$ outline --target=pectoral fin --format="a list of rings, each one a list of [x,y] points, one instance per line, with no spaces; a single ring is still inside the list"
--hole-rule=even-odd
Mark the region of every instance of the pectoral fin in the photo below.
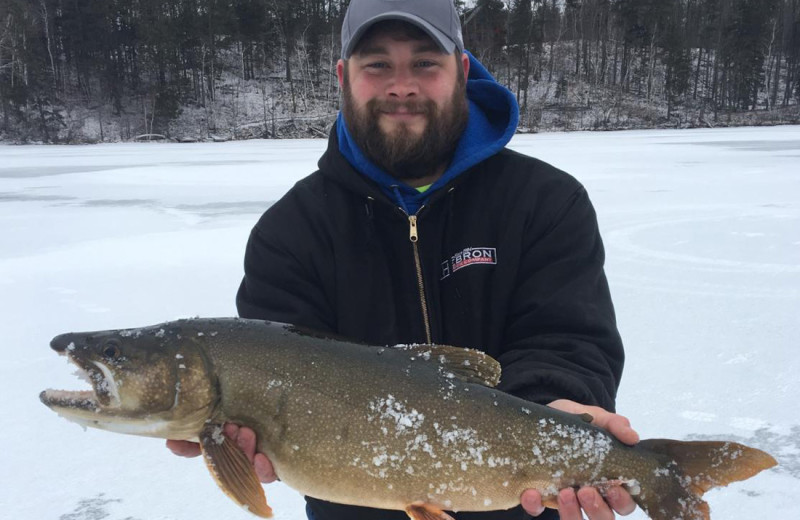
[[[200,437],[201,449],[207,466],[218,485],[232,500],[252,513],[263,518],[272,518],[272,511],[267,503],[263,488],[254,468],[243,451],[222,432],[222,425],[208,425],[203,431]]]
[[[412,520],[454,520],[452,517],[440,509],[430,504],[419,502],[415,502],[406,507],[405,511]]]

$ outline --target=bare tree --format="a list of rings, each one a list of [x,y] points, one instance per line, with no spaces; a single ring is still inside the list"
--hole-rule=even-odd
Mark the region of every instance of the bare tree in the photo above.
[[[58,93],[58,85],[57,74],[54,57],[53,57],[51,36],[50,25],[50,21],[46,4],[46,0],[39,0],[40,14],[43,26],[46,43],[47,52],[49,57],[50,64],[53,82],[54,93]]]

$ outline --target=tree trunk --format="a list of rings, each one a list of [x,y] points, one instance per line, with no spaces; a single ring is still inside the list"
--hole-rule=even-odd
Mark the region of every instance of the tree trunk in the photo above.
[[[647,83],[647,97],[648,103],[651,99],[653,87],[653,82],[655,70],[657,49],[656,44],[656,39],[658,28],[658,24],[656,24],[653,33],[651,41],[650,49],[649,62],[649,67]]]
[[[36,101],[38,106],[40,118],[40,123],[41,129],[45,137],[45,142],[50,143],[51,141],[50,134],[48,128],[47,123],[44,112],[43,102],[41,98],[38,96]]]
[[[43,25],[46,42],[46,46],[49,58],[54,89],[53,94],[58,96],[58,87],[57,74],[53,55],[49,24],[49,17],[45,0],[40,0],[41,13],[43,21]]]
[[[606,81],[607,54],[607,39],[604,32],[604,36],[602,37],[601,48],[600,50],[601,54],[600,75],[599,82],[604,85]]]
[[[796,79],[797,67],[797,58],[792,58],[787,65],[787,76],[785,84],[784,93],[782,104],[785,107],[789,105],[794,93],[794,83]]]
[[[629,88],[627,84],[628,71],[629,63],[629,51],[628,42],[624,40],[623,45],[623,52],[621,65],[620,80],[620,84],[622,88],[623,92],[628,92]]]
[[[297,113],[297,105],[295,87],[294,82],[292,76],[292,72],[291,59],[290,52],[288,47],[289,43],[287,41],[287,46],[285,56],[286,78],[289,83],[290,87],[291,96],[292,102],[292,113]]]
[[[611,85],[616,87],[617,83],[617,72],[618,66],[619,44],[619,40],[616,38],[614,48],[614,57],[612,69],[612,78]]]
[[[780,76],[782,63],[783,59],[782,52],[782,48],[779,47],[777,57],[776,55],[774,74],[772,81],[772,91],[767,93],[768,101],[770,107],[774,108],[777,104],[778,87],[780,82]]]
[[[697,64],[695,69],[695,73],[693,93],[693,99],[696,100],[697,98],[699,85],[699,81],[701,66],[702,58],[704,49],[699,46],[698,51]]]
[[[766,83],[765,88],[766,97],[765,95],[766,109],[769,110],[772,106],[769,93],[771,89],[771,84],[773,77],[772,72],[774,65],[775,57],[773,53],[773,50],[776,37],[777,27],[777,22],[773,23],[771,36],[769,44],[767,48],[767,56],[765,61],[767,66],[764,74]],[[754,88],[755,92],[753,94],[753,104],[754,108],[757,107],[757,88]]]

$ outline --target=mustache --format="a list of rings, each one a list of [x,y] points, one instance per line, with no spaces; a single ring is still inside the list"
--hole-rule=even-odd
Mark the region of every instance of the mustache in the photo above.
[[[431,115],[435,110],[435,104],[431,101],[409,101],[379,100],[370,100],[368,109],[374,114],[379,113],[394,113],[399,112],[415,114]]]

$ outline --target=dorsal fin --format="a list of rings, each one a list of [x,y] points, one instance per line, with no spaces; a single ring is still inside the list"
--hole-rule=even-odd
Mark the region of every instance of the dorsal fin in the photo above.
[[[417,359],[438,363],[446,372],[451,373],[457,378],[466,382],[479,384],[490,387],[495,387],[499,382],[501,375],[501,366],[494,358],[479,350],[442,345],[422,344],[413,345],[398,345],[392,348],[407,351],[412,355],[412,360]]]

